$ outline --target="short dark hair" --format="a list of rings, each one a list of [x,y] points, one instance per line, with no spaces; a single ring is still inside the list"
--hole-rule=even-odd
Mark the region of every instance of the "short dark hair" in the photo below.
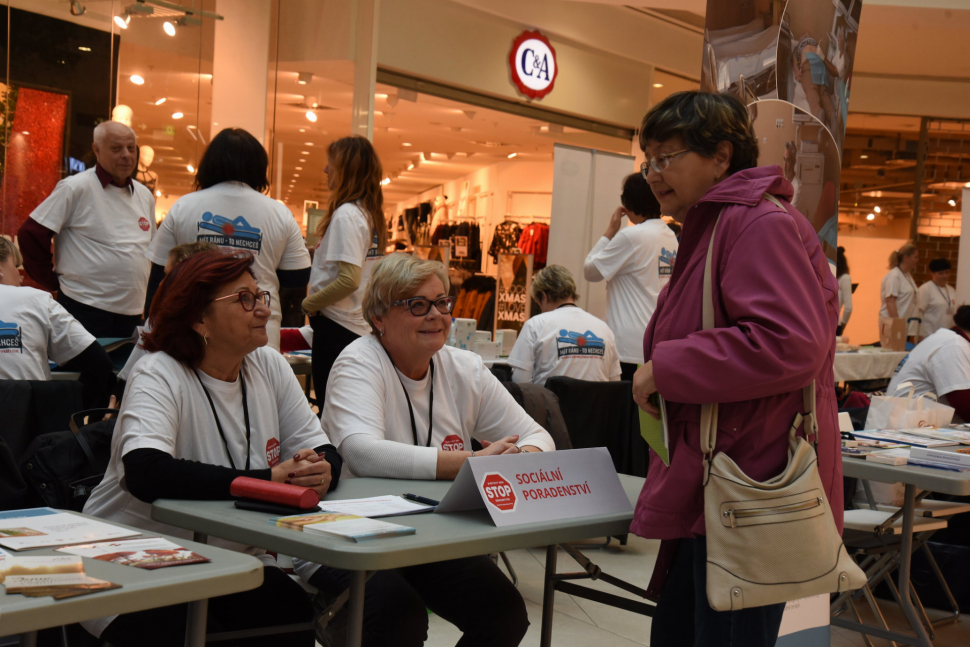
[[[621,203],[624,208],[643,218],[650,219],[658,218],[660,214],[660,205],[642,174],[638,172],[629,175],[624,178],[621,195]]]
[[[845,248],[842,246],[838,246],[837,249],[836,274],[838,278],[842,276],[849,273],[849,268],[845,252]]]
[[[205,353],[204,339],[192,328],[193,324],[201,320],[204,312],[220,287],[238,278],[247,272],[255,278],[252,268],[255,256],[247,252],[232,254],[218,250],[197,253],[176,266],[162,282],[151,304],[151,331],[143,334],[141,346],[148,352],[164,352],[191,368],[196,368],[201,362]]]
[[[225,128],[213,138],[199,162],[195,183],[197,188],[206,189],[226,181],[237,181],[248,185],[255,190],[262,193],[268,189],[270,185],[267,175],[268,163],[268,156],[266,151],[256,138],[244,129],[234,128]]]
[[[928,267],[930,272],[933,273],[944,271],[952,269],[952,265],[949,260],[942,258],[938,258],[931,260]]]
[[[639,144],[642,151],[650,140],[662,142],[676,136],[680,136],[690,150],[708,158],[714,157],[719,142],[726,141],[732,143],[733,151],[727,174],[757,166],[759,149],[746,106],[735,95],[695,91],[686,91],[672,94],[650,109],[643,119],[639,136]]]
[[[970,331],[970,305],[964,305],[959,307],[954,315],[954,324],[965,331]]]

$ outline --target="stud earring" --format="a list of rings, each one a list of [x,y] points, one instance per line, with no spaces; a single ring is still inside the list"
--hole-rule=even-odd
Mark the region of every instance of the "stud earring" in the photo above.
[[[379,336],[381,337],[385,336],[385,331],[384,329],[380,329],[379,332]]]

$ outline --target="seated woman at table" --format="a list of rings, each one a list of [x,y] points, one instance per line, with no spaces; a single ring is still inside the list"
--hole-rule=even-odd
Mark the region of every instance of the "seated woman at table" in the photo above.
[[[941,328],[922,341],[900,362],[886,391],[888,395],[895,395],[901,384],[908,382],[915,387],[914,396],[930,393],[937,395],[941,403],[949,405],[955,409],[954,422],[970,422],[970,306],[965,305],[958,308],[954,316],[954,327],[950,329]],[[906,395],[908,390],[904,389],[897,395]]]
[[[311,487],[321,496],[337,484],[342,462],[307,402],[295,376],[280,352],[266,346],[270,293],[259,290],[252,271],[253,256],[212,251],[199,253],[177,266],[166,278],[153,301],[152,330],[142,339],[148,354],[132,369],[112,442],[111,460],[104,478],[83,509],[86,514],[177,537],[191,538],[191,532],[151,520],[151,503],[157,499],[230,500],[230,483],[241,476]],[[310,622],[313,610],[304,590],[277,567],[273,556],[260,549],[213,538],[213,544],[254,555],[264,562],[264,582],[258,589],[211,599],[208,606],[209,631],[227,631]],[[87,631],[116,646],[181,645],[184,640],[187,605],[177,605],[86,622]],[[250,639],[234,644],[313,646],[312,630]]]
[[[347,345],[335,362],[327,388],[322,425],[339,449],[353,475],[400,479],[453,480],[468,457],[555,450],[553,439],[522,409],[476,354],[444,345],[450,331],[453,300],[448,294],[448,272],[442,264],[395,252],[377,263],[363,297],[363,315],[373,332]],[[529,624],[522,596],[490,558],[479,556],[378,572],[368,582],[365,590],[364,645],[422,646],[427,637],[427,607],[465,633],[459,645],[515,646],[521,641]],[[348,572],[297,560],[297,570],[303,578],[329,596],[339,595],[349,584]],[[472,451],[471,439],[478,439],[485,449]]]
[[[115,382],[111,361],[104,349],[89,332],[46,291],[21,286],[21,276],[17,267],[23,263],[20,252],[12,242],[0,236],[0,380],[25,380],[48,381],[52,379],[49,358],[66,371],[78,371],[83,390],[82,401],[85,409],[108,406],[110,390]]]

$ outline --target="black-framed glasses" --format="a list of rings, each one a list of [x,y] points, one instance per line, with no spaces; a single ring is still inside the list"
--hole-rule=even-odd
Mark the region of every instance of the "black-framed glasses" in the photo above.
[[[642,176],[647,180],[648,171],[648,167],[653,169],[656,173],[661,173],[668,168],[672,160],[685,154],[691,151],[689,149],[684,149],[679,151],[657,155],[642,163],[640,169]]]
[[[440,314],[451,314],[455,301],[454,297],[449,296],[439,298],[435,300],[431,300],[424,297],[414,297],[393,302],[392,306],[402,305],[406,305],[413,316],[426,316],[430,311],[432,304]]]
[[[238,298],[238,303],[242,306],[245,311],[253,311],[256,305],[257,300],[267,307],[271,305],[271,294],[267,291],[261,291],[257,293],[244,289],[232,294],[217,298],[212,300],[214,302],[232,298]]]

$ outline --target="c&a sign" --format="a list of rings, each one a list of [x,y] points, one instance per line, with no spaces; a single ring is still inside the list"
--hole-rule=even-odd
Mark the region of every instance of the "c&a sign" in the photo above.
[[[534,30],[524,32],[515,39],[509,54],[509,63],[512,80],[523,95],[533,99],[541,99],[552,91],[558,71],[555,51],[547,38],[539,32]]]

